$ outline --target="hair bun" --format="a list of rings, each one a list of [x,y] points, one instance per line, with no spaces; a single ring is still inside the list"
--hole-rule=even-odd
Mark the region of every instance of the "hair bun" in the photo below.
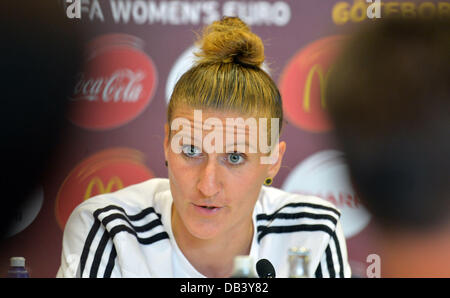
[[[204,29],[201,37],[197,42],[201,51],[194,54],[201,59],[197,63],[235,63],[259,67],[264,61],[264,47],[262,41],[256,34],[252,33],[249,27],[237,17],[224,17],[219,21],[215,21]]]

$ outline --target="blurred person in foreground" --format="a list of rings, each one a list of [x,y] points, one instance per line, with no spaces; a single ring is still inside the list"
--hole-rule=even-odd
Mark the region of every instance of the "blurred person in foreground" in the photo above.
[[[11,231],[21,218],[21,214],[31,196],[41,182],[52,156],[64,133],[65,117],[69,96],[75,83],[75,76],[81,67],[82,55],[82,47],[80,41],[81,33],[76,27],[74,21],[67,19],[62,8],[57,1],[30,1],[2,0],[0,4],[0,89],[2,93],[2,115],[0,119],[0,138],[2,143],[0,181],[0,187],[2,191],[2,206],[0,210],[0,240],[6,240]]]
[[[177,82],[168,107],[163,146],[168,170],[168,179],[154,178],[109,194],[97,196],[82,203],[72,213],[65,227],[61,263],[57,277],[228,277],[232,276],[234,258],[239,255],[251,256],[255,262],[264,258],[272,263],[278,277],[287,277],[289,273],[288,250],[293,247],[304,247],[310,250],[309,272],[311,277],[347,277],[351,275],[344,236],[340,223],[340,213],[332,204],[320,198],[289,193],[270,186],[281,165],[286,143],[278,138],[283,118],[281,96],[275,83],[261,67],[264,60],[264,47],[260,38],[239,18],[226,17],[206,27],[199,41],[198,61]],[[261,148],[263,137],[270,141],[266,151]],[[249,125],[232,125],[239,119],[249,121]]]
[[[350,39],[337,61],[330,75],[327,87],[327,107],[339,141],[346,156],[355,190],[372,214],[379,231],[379,239],[382,277],[450,277],[450,24],[449,19],[413,19],[390,18],[377,20],[365,25]]]

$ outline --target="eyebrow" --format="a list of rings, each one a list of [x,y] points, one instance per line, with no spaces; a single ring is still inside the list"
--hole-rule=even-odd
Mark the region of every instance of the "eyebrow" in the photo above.
[[[253,150],[248,150],[249,154],[250,153],[256,153],[257,151],[257,149],[250,145],[248,141],[245,141],[245,143],[240,142],[230,143],[229,143],[225,145],[225,149],[233,147],[236,147],[244,145],[246,148],[253,149],[254,152],[251,151]],[[182,139],[182,140],[189,139],[190,141],[194,140],[194,144],[190,144],[193,145],[194,145],[196,140],[201,143],[202,143],[203,146],[203,141],[201,141],[197,138],[196,138],[192,135],[190,135],[180,132],[179,135]],[[247,150],[243,150],[246,151],[247,151]]]

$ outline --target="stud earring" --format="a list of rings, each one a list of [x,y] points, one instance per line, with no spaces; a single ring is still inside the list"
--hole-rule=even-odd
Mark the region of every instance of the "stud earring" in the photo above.
[[[165,166],[168,167],[168,161],[166,159],[165,164]]]
[[[269,186],[272,184],[273,180],[273,178],[269,177],[264,180],[264,185]]]

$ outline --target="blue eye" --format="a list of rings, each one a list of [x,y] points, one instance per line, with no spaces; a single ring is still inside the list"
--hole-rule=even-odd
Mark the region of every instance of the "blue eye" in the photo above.
[[[239,153],[235,152],[236,153],[229,153],[228,156],[228,162],[234,165],[237,165],[243,163],[245,159],[242,155],[243,154]]]
[[[182,153],[188,157],[197,157],[201,154],[201,150],[199,148],[192,145],[184,145],[182,148]]]

